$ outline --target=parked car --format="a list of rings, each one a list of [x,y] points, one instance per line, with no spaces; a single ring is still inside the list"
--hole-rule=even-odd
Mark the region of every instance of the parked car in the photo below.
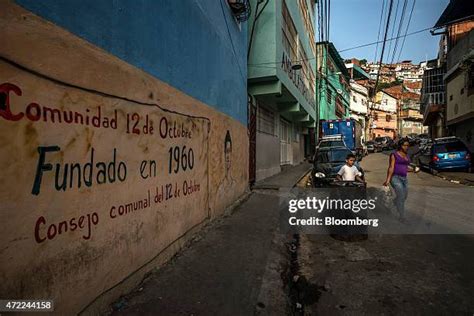
[[[413,138],[413,143],[420,146],[421,147],[425,146],[428,142],[431,142],[431,139],[428,134],[419,134]]]
[[[390,150],[394,148],[395,147],[395,143],[392,138],[391,138],[387,136],[383,136],[379,137],[376,137],[374,140],[376,144],[381,150],[381,151],[386,150]]]
[[[377,151],[376,145],[374,141],[370,141],[366,142],[366,145],[368,153],[373,153]]]
[[[343,139],[343,135],[338,134],[337,135],[325,136],[322,137],[319,142],[315,150],[319,150],[321,148],[340,147],[347,147]]]
[[[419,134],[417,137],[418,139],[423,140],[430,140],[430,138],[428,134]]]
[[[420,167],[428,169],[431,173],[435,174],[439,171],[444,170],[460,170],[470,172],[471,170],[471,153],[463,142],[458,137],[444,137],[440,138],[434,139],[432,144],[423,147],[419,160]]]
[[[347,155],[353,152],[343,145],[338,147],[322,148],[321,147],[315,155],[313,162],[312,179],[313,187],[322,187],[331,186],[336,179],[337,173],[344,164],[346,159]],[[364,172],[360,166],[358,161],[356,161],[355,165],[359,170],[362,174],[362,179],[364,179]]]

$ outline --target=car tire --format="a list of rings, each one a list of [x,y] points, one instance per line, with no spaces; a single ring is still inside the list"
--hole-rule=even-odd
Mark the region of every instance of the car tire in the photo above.
[[[437,175],[439,172],[435,169],[431,167],[429,167],[429,172],[433,175]]]

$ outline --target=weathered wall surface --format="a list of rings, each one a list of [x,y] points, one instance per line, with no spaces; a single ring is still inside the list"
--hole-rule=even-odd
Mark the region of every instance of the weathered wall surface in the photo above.
[[[447,106],[447,124],[449,125],[457,122],[468,117],[470,113],[474,112],[474,95],[468,95],[468,89],[466,84],[467,72],[465,71],[454,77],[447,83],[447,93],[448,97]]]
[[[299,164],[300,163],[304,160],[304,137],[301,133],[299,137],[300,137],[298,142],[292,141],[292,145],[293,155],[292,164],[295,165]]]
[[[247,76],[246,66],[247,34],[246,23],[240,25],[235,21],[225,0],[189,0],[180,2],[174,1],[143,1],[87,0],[66,2],[53,0],[15,0],[19,5],[97,46],[115,56],[163,81],[245,124],[247,119],[246,104],[247,96],[246,92]]]
[[[246,191],[248,180],[248,140],[246,127],[237,120],[222,113],[18,6],[9,1],[2,1],[0,24],[2,43],[0,54],[0,162],[4,166],[0,175],[0,220],[3,237],[0,242],[0,297],[17,298],[50,298],[55,300],[57,313],[72,314],[87,311],[86,307],[108,293],[121,294],[117,287],[134,274],[143,275],[153,261],[166,251],[168,257],[178,249],[175,242],[187,237],[186,233],[219,214]]]
[[[256,180],[258,181],[273,175],[281,171],[280,162],[280,141],[278,136],[270,135],[265,133],[257,132],[256,141],[258,145],[256,149]]]

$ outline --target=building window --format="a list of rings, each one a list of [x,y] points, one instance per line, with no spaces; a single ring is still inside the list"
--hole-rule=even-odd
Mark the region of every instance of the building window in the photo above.
[[[272,135],[275,135],[275,119],[274,112],[271,111],[262,106],[258,105],[257,118],[257,130],[260,132]]]
[[[327,92],[327,102],[328,104],[332,104],[332,91],[328,89]]]
[[[289,54],[290,60],[293,62],[297,60],[297,52],[298,34],[295,26],[288,9],[285,1],[283,1],[282,6],[282,38],[283,46],[287,54]]]
[[[315,56],[316,54],[316,48],[315,33],[311,17],[308,6],[307,5],[307,1],[305,0],[299,0],[299,5],[301,16],[303,17],[304,25],[306,29],[306,33],[308,34],[310,46],[312,51]],[[311,2],[313,13],[314,2],[316,1],[309,1]]]
[[[357,103],[357,99],[356,96],[353,96],[353,100],[356,104]]]
[[[299,127],[297,125],[293,125],[293,141],[295,142],[299,142]]]
[[[391,115],[386,115],[386,121],[389,122],[391,121]]]
[[[449,95],[451,96],[449,98],[451,102],[453,99],[453,95]]]
[[[461,95],[464,94],[464,88],[461,88],[460,93]]]
[[[378,113],[375,112],[373,115],[373,119],[376,120],[378,120]]]

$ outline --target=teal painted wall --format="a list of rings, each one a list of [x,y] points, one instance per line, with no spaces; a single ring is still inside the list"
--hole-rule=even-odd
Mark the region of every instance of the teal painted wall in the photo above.
[[[277,54],[278,62],[281,63],[284,50],[282,40],[282,27],[283,23],[282,12],[283,2],[285,2],[295,25],[299,39],[308,58],[310,63],[311,69],[315,72],[316,68],[315,55],[310,48],[309,39],[306,33],[307,32],[300,12],[298,0],[278,0],[277,3],[277,39]],[[279,66],[277,70],[280,79],[285,86],[288,87],[291,93],[296,96],[298,101],[303,107],[309,115],[316,119],[316,109],[315,94],[313,97],[313,102],[309,103],[299,90],[295,86],[285,71]]]
[[[248,77],[252,80],[257,80],[261,78],[273,76],[275,80],[280,80],[310,116],[316,119],[316,102],[315,94],[310,97],[312,102],[308,102],[307,100],[289,77],[288,73],[283,70],[282,65],[282,58],[284,49],[282,39],[282,12],[283,0],[270,0],[265,9],[257,21],[252,41],[252,47],[249,55],[248,70]],[[314,75],[316,68],[315,55],[311,49],[308,35],[299,8],[299,1],[295,0],[286,0],[286,3],[296,29],[300,40],[309,62]],[[248,37],[250,42],[251,31],[256,11],[257,0],[251,0],[253,11],[248,24]],[[306,0],[310,9],[310,0]]]
[[[317,82],[317,93],[319,101],[319,114],[321,120],[330,120],[337,119],[336,112],[336,96],[338,95],[337,90],[342,91],[341,98],[345,108],[345,113],[343,118],[347,118],[350,117],[349,106],[350,108],[350,91],[340,82],[338,72],[342,72],[335,61],[335,57],[323,50],[322,54],[323,58],[319,61],[322,65],[322,73],[325,73],[327,64],[325,62],[326,55],[327,55],[334,67],[334,71],[331,71],[327,66],[327,80],[323,77],[320,81],[320,86]],[[328,90],[331,91],[332,97],[329,103],[326,97]]]
[[[276,56],[276,16],[275,12],[276,8],[276,1],[270,0],[260,16],[254,25],[255,16],[257,8],[257,0],[251,0],[252,14],[248,21],[248,39],[249,43],[253,26],[255,28],[248,60],[248,79],[276,76],[277,57]],[[261,10],[264,3],[260,4],[258,9]]]

